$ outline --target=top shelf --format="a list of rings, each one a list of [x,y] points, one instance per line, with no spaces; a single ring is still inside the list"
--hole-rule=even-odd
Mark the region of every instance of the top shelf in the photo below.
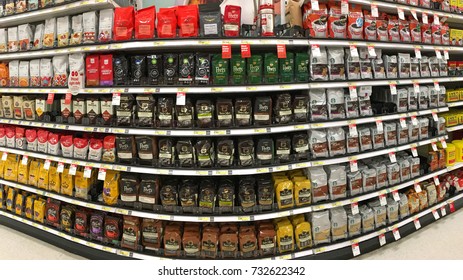
[[[92,11],[113,8],[119,6],[111,0],[87,0],[85,1],[79,1],[70,3],[63,5],[17,14],[15,14],[10,16],[0,17],[0,27],[2,28],[41,21],[43,21],[51,17],[58,17],[77,14]]]

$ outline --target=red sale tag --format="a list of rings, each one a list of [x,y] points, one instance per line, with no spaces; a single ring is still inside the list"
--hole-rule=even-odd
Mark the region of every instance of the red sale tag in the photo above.
[[[285,59],[287,57],[286,52],[286,45],[284,44],[278,44],[277,47],[277,55],[279,59]]]
[[[379,13],[378,8],[376,4],[371,4],[371,13],[372,17],[379,17]]]
[[[47,99],[47,104],[53,104],[54,97],[54,93],[49,93]]]
[[[250,44],[241,44],[241,54],[242,58],[250,58],[251,56],[251,51]]]
[[[177,92],[176,101],[176,105],[183,106],[186,104],[186,93],[184,92]]]
[[[222,58],[225,59],[230,59],[231,57],[231,44],[223,44],[222,47]]]
[[[452,201],[449,205],[450,211],[451,213],[455,212],[455,207],[453,202]]]
[[[72,94],[70,93],[66,93],[65,98],[65,104],[71,104]]]
[[[422,20],[424,24],[428,24],[428,15],[426,13],[422,13]]]

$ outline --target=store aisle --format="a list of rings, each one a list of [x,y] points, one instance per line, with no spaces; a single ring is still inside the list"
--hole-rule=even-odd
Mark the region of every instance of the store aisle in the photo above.
[[[463,260],[463,242],[460,242],[463,231],[463,211],[460,211],[455,214],[440,220],[428,227],[422,229],[418,232],[411,235],[372,253],[363,255],[358,258],[360,260],[392,260],[397,259],[401,260],[414,259],[426,260],[427,259],[459,259]],[[35,259],[58,260],[81,260],[85,258],[67,252],[63,250],[9,228],[0,225],[0,235],[4,242],[0,242],[0,260],[11,259],[26,259],[30,260]]]

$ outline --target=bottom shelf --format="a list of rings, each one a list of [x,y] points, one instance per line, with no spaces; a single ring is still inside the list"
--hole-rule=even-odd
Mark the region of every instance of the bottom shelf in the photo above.
[[[372,251],[381,248],[380,237],[383,234],[387,245],[397,240],[394,232],[398,231],[400,238],[407,236],[418,230],[414,224],[417,219],[422,227],[428,226],[437,220],[434,211],[441,218],[448,215],[457,210],[463,208],[463,192],[445,200],[414,215],[400,221],[395,224],[361,236],[348,240],[324,246],[319,246],[313,249],[296,252],[271,258],[272,259],[312,259],[316,260],[327,259],[350,259],[354,257],[352,246],[359,246],[360,253],[364,254]],[[164,259],[166,258],[118,249],[82,239],[49,227],[15,215],[4,210],[0,210],[0,224],[4,225],[39,239],[70,252],[91,259]]]

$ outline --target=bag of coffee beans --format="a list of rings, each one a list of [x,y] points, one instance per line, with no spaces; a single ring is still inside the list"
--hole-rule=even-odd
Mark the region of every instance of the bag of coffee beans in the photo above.
[[[164,78],[164,82],[168,85],[173,85],[177,83],[178,81],[178,72],[179,66],[178,55],[176,54],[164,54],[163,57],[163,64]]]
[[[148,55],[146,58],[147,67],[148,73],[148,84],[151,85],[157,85],[162,84],[163,80],[163,56],[161,55]]]

